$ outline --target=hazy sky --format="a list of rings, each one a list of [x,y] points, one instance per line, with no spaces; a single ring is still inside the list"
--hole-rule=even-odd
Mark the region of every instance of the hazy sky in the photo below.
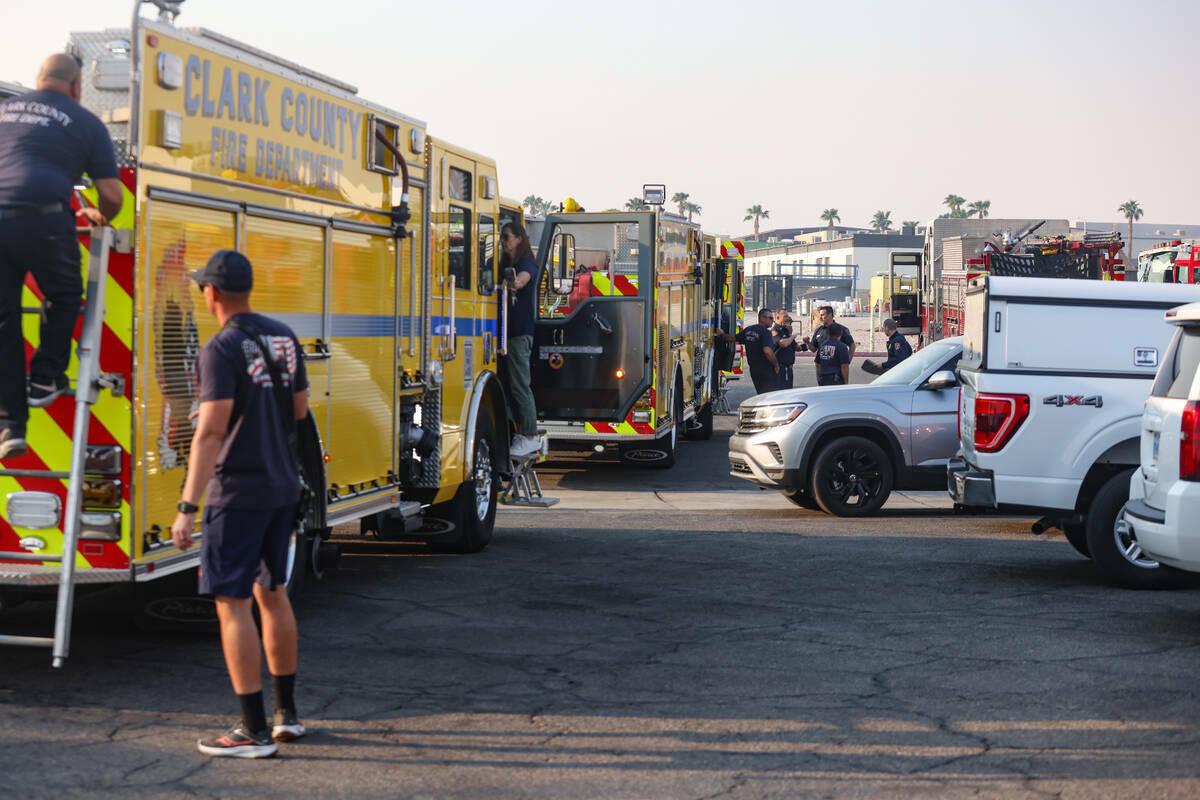
[[[700,221],[712,232],[741,233],[745,208],[758,202],[771,212],[767,227],[819,224],[822,209],[837,207],[843,224],[867,226],[875,210],[890,210],[893,222],[937,216],[946,193],[991,200],[991,216],[1121,219],[1116,206],[1132,197],[1146,210],[1145,222],[1200,225],[1200,103],[1196,99],[1200,74],[1200,4],[1192,0],[1120,0],[828,2],[609,0],[602,2],[382,2],[378,0],[188,0],[178,25],[207,27],[357,85],[363,96],[428,122],[428,132],[497,159],[502,194],[519,199],[533,193],[555,202],[571,194],[591,211],[620,206],[650,181],[687,193],[704,209]],[[40,57],[65,45],[69,31],[128,26],[132,2],[60,0],[53,4],[4,1],[5,46],[0,49],[0,78],[32,84]]]

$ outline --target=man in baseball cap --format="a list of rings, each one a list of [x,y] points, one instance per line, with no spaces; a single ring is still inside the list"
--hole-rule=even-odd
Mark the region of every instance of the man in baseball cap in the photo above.
[[[234,250],[218,250],[202,269],[191,272],[221,330],[201,348],[196,366],[200,410],[171,539],[181,551],[191,547],[202,500],[203,506],[199,591],[214,598],[227,665],[243,718],[229,732],[199,741],[199,750],[206,755],[256,758],[274,755],[279,742],[298,738],[307,732],[296,713],[294,687],[297,668],[297,627],[286,589],[291,536],[301,522],[298,511],[302,488],[289,436],[308,414],[308,383],[300,344],[288,325],[253,312],[248,302],[254,274],[248,258]],[[260,635],[252,615],[252,604],[259,606],[268,667],[274,680],[274,720],[266,719],[262,688]]]
[[[190,273],[190,279],[200,284],[201,291],[206,286],[212,286],[220,292],[236,294],[249,292],[253,287],[253,269],[249,260],[242,254],[234,250],[224,249],[214,252],[203,268]]]

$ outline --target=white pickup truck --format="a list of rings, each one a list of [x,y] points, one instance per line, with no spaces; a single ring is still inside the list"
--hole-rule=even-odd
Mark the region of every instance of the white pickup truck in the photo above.
[[[1160,361],[1170,341],[1172,328],[1162,323],[1164,311],[1198,297],[1191,286],[1124,282],[978,276],[967,289],[965,347],[957,371],[961,381],[959,428],[962,455],[948,466],[948,490],[961,507],[1008,509],[1040,514],[1034,534],[1059,526],[1077,551],[1090,557],[1108,580],[1129,588],[1152,588],[1174,582],[1175,577],[1141,554],[1118,515],[1127,498],[1132,470],[1138,465],[1142,411]]]

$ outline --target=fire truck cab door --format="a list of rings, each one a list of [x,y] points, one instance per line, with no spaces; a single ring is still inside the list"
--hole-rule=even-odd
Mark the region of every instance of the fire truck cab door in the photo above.
[[[549,215],[544,225],[539,251],[534,344],[531,359],[532,386],[539,417],[554,420],[622,421],[652,382],[655,219],[651,212],[579,214]]]

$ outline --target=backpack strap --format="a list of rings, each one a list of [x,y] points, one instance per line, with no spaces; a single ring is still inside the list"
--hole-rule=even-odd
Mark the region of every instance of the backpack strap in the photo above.
[[[262,353],[263,358],[272,379],[273,391],[294,464],[299,470],[300,466],[297,431],[293,398],[289,397],[289,393],[282,380],[282,371],[273,356],[270,339],[257,328],[245,315],[241,314],[227,320],[226,326],[236,329],[255,341]]]

